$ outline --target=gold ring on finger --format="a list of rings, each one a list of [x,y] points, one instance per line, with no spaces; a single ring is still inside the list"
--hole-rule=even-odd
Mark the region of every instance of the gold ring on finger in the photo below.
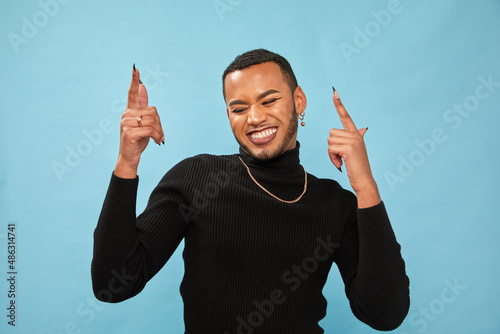
[[[142,115],[137,116],[137,120],[136,118],[138,126],[141,127],[142,125]]]

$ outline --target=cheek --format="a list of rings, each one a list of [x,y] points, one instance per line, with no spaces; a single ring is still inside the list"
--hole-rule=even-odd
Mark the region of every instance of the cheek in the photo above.
[[[279,109],[273,111],[275,115],[280,115],[282,119],[289,120],[291,115],[295,113],[293,113],[294,107],[294,105],[292,101],[282,104],[279,108]]]
[[[240,117],[232,115],[233,116],[229,116],[229,121],[232,131],[236,133],[237,131],[241,130],[242,126],[242,117]]]

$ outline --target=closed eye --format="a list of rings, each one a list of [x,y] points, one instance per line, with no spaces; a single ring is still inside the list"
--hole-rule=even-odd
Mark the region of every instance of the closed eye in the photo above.
[[[235,109],[230,112],[235,113],[239,113],[244,111],[245,110],[247,109],[245,108],[237,108],[239,109]]]
[[[270,104],[282,98],[275,98],[273,99],[267,100],[264,102],[262,103],[265,105]]]

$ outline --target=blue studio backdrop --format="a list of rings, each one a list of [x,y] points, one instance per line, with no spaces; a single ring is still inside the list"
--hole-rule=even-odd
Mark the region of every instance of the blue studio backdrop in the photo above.
[[[157,106],[165,132],[166,146],[150,145],[143,154],[139,171],[138,214],[145,206],[151,191],[167,170],[184,158],[200,153],[233,154],[239,149],[229,127],[222,95],[221,74],[236,55],[255,48],[266,48],[284,55],[290,62],[307,97],[306,126],[299,129],[302,163],[309,173],[338,180],[343,187],[350,189],[346,173],[339,173],[327,157],[327,140],[329,129],[342,127],[331,98],[333,84],[358,127],[370,126],[365,138],[373,171],[399,241],[411,283],[411,306],[407,319],[394,333],[500,333],[499,251],[500,221],[494,210],[500,198],[498,134],[500,94],[500,0],[470,1],[367,0],[355,1],[265,1],[261,0],[119,1],[31,0],[4,1],[0,15],[0,107],[0,153],[0,333],[184,333],[183,309],[178,287],[183,276],[182,244],[171,259],[138,296],[118,304],[99,303],[92,294],[90,272],[94,230],[118,152],[120,116],[124,109],[134,62],[149,93],[150,105]],[[328,314],[320,323],[327,333],[375,333],[352,316],[337,268],[333,267],[323,293],[328,301]]]

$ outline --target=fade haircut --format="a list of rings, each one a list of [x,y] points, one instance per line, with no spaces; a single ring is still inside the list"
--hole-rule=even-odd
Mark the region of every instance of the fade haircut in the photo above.
[[[232,63],[225,70],[222,77],[223,95],[225,100],[225,79],[227,75],[233,72],[244,69],[267,62],[272,62],[278,65],[280,68],[284,79],[287,83],[292,93],[292,95],[298,85],[295,75],[288,61],[280,55],[264,49],[255,49],[242,54],[236,57]]]

